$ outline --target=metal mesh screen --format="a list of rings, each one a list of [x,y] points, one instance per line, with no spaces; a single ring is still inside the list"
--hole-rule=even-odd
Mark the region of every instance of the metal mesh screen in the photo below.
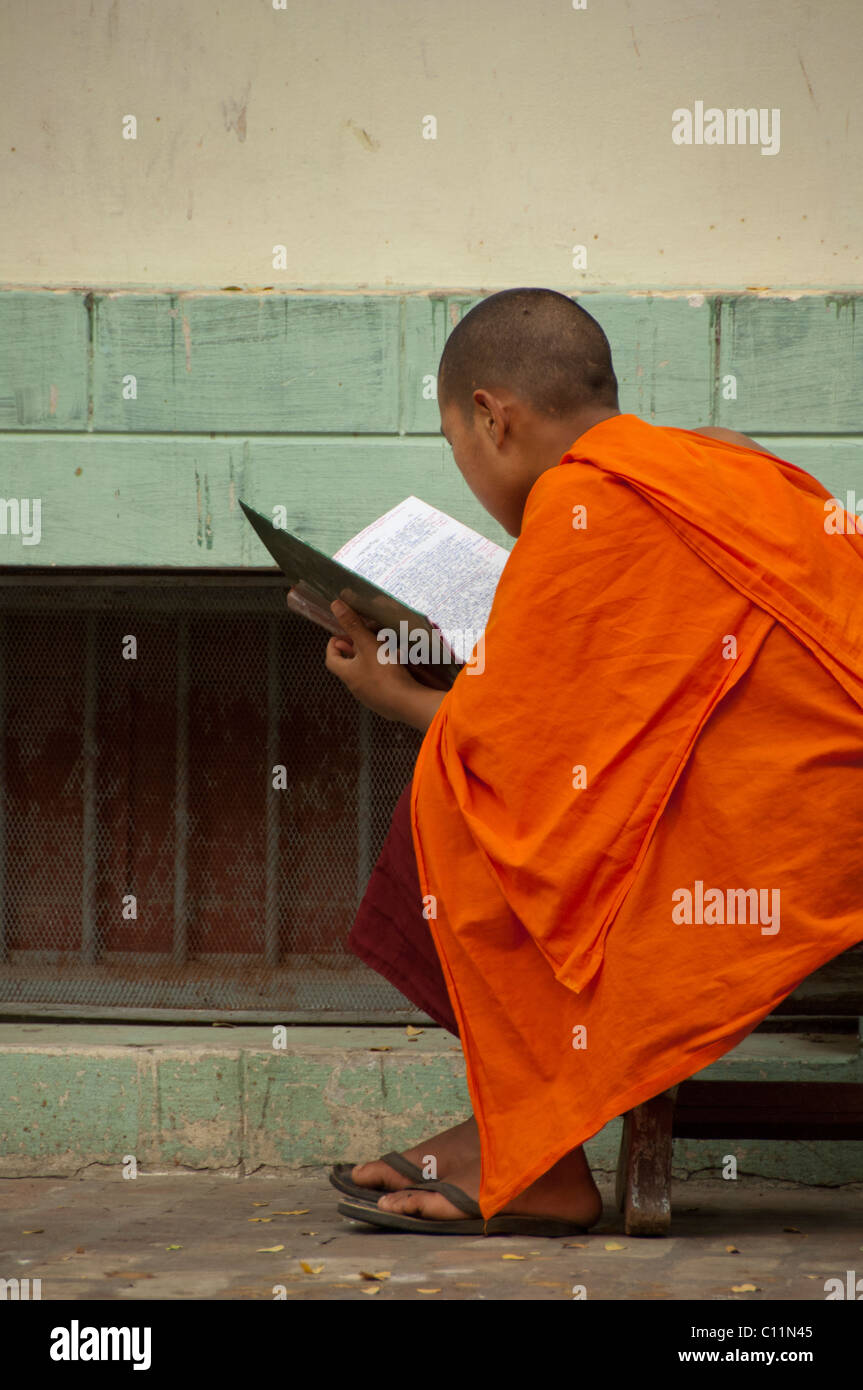
[[[326,634],[285,610],[285,581],[254,576],[182,578],[149,574],[138,581],[65,575],[60,583],[0,583],[0,1003],[128,1013],[142,1008],[244,1012],[335,1021],[414,1016],[413,1006],[343,947],[399,794],[410,779],[421,735],[364,711],[323,665]],[[274,788],[273,768],[285,767],[284,787]]]

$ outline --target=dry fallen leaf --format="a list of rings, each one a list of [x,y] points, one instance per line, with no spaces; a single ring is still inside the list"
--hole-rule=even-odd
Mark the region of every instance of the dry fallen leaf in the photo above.
[[[744,1284],[737,1286],[731,1286],[731,1291],[738,1293],[743,1292],[751,1292],[758,1291],[757,1287],[753,1284],[749,1283],[750,1284]]]
[[[417,1292],[421,1294],[433,1294],[441,1291],[441,1288],[418,1288]]]
[[[725,1248],[726,1252],[731,1253],[740,1253],[739,1249],[733,1245],[727,1245]]]
[[[26,1235],[44,1233],[44,1228],[36,1228],[28,1230],[22,1230],[22,1234]]]
[[[75,1250],[75,1254],[82,1254],[86,1253],[85,1247],[78,1246]]]
[[[374,1281],[382,1281],[388,1279],[391,1275],[391,1271],[369,1272],[361,1270],[359,1273],[362,1279]]]
[[[251,1203],[255,1207],[264,1207],[270,1204],[268,1202],[256,1202]]]
[[[373,1286],[362,1289],[361,1292],[367,1295],[374,1295],[379,1293],[381,1288],[380,1284],[374,1284]]]
[[[783,1232],[794,1233],[802,1233],[799,1228],[792,1226],[787,1226],[783,1228]]]
[[[411,1025],[407,1025],[406,1030],[406,1036],[413,1038],[418,1037],[424,1033],[424,1029],[420,1028],[416,1028]]]
[[[273,1217],[262,1217],[248,1218],[247,1221],[254,1223],[266,1223],[272,1221]]]
[[[608,1251],[618,1251],[626,1248],[625,1246],[617,1242],[612,1241],[610,1242],[606,1242],[604,1248]]]
[[[308,1214],[310,1209],[295,1209],[293,1210],[286,1210],[274,1211],[272,1215],[279,1215],[292,1216],[302,1214]]]
[[[501,1258],[505,1260],[522,1260],[526,1258],[525,1256],[512,1253],[504,1253]]]
[[[312,1274],[318,1274],[323,1270],[324,1266],[323,1264],[317,1265],[312,1265],[302,1259],[300,1262],[301,1267],[305,1273]],[[284,1246],[276,1248],[283,1249]]]
[[[574,1242],[564,1242],[565,1248],[588,1248],[588,1243]]]
[[[370,1047],[368,1050],[376,1052],[384,1052],[393,1050],[391,1046],[378,1046],[376,1047]]]
[[[282,1244],[271,1247],[257,1248],[256,1253],[276,1253],[284,1250],[285,1246]]]

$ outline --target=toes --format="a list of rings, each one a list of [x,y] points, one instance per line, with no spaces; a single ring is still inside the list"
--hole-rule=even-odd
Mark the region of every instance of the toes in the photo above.
[[[361,1185],[370,1185],[383,1186],[391,1171],[388,1166],[378,1161],[365,1162],[354,1167],[351,1174],[352,1180]]]
[[[400,1193],[389,1193],[379,1199],[377,1204],[380,1209],[387,1211],[405,1214],[423,1214],[422,1198],[411,1192],[404,1192]]]
[[[379,1199],[377,1204],[381,1209],[396,1212],[412,1212],[416,1194],[409,1192],[392,1192],[386,1194]]]
[[[399,1186],[408,1184],[408,1180],[398,1174],[386,1164],[379,1161],[372,1161],[362,1164],[355,1165],[351,1172],[351,1180],[359,1186],[382,1190],[396,1190]]]
[[[405,1191],[397,1193],[389,1193],[378,1199],[377,1206],[382,1210],[407,1215],[443,1220],[458,1219],[464,1215],[439,1193],[425,1193],[418,1191]]]

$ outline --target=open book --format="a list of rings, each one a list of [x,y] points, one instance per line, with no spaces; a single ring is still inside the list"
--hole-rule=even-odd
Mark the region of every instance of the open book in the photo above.
[[[244,513],[292,585],[287,606],[337,635],[342,631],[328,605],[338,597],[357,611],[389,646],[391,658],[420,667],[432,666],[449,686],[483,635],[498,580],[510,553],[452,517],[411,495],[357,534],[331,557],[239,502]]]

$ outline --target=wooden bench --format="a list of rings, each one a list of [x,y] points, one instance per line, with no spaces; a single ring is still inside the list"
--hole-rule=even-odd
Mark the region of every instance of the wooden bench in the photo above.
[[[617,1174],[616,1198],[628,1235],[659,1236],[668,1234],[671,1217],[672,1142],[674,1138],[851,1139],[863,1139],[863,1082],[775,1081],[703,1081],[687,1080],[624,1114]],[[863,943],[859,943],[811,975],[754,1032],[779,1033],[792,1043],[814,1033],[833,1032],[853,1019],[863,1017]]]

